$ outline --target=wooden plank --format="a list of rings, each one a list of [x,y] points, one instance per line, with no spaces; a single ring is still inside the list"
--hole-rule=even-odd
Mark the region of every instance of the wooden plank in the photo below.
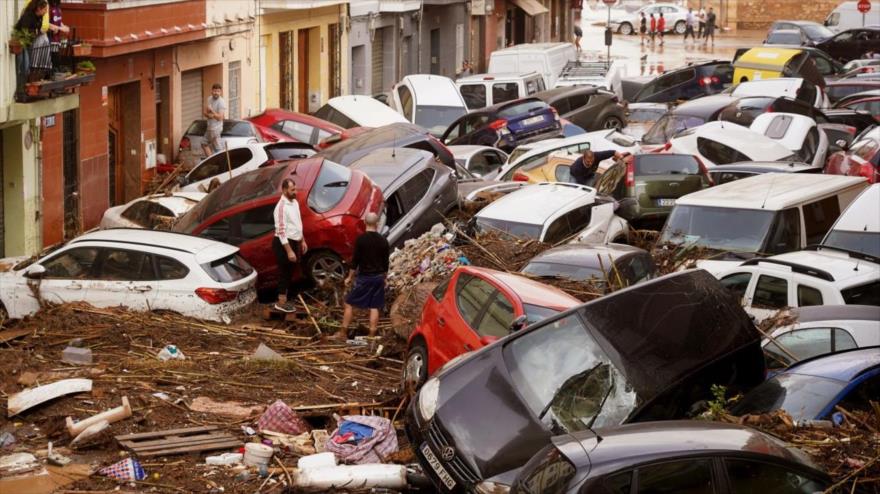
[[[197,447],[207,449],[212,449],[212,446],[222,443],[224,444],[230,441],[238,441],[240,444],[242,441],[230,436],[226,438],[215,438],[211,441],[190,443],[181,443],[162,445],[155,445],[148,447],[143,447],[125,448],[136,454],[141,454],[156,451],[187,447]]]
[[[217,426],[201,426],[189,428],[176,429],[161,431],[157,431],[131,434],[114,437],[118,441],[132,440],[146,438],[159,438],[174,435],[179,435],[190,434],[198,432],[216,431],[219,430]]]
[[[13,340],[32,333],[34,331],[31,329],[9,329],[11,330],[0,331],[0,343],[5,343],[9,341]]]
[[[172,446],[189,444],[193,445],[198,444],[206,444],[211,442],[220,441],[228,439],[234,439],[234,437],[226,433],[221,435],[191,438],[180,438],[161,441],[151,441],[147,443],[143,443],[127,441],[121,442],[120,445],[138,451]]]
[[[237,440],[232,440],[221,443],[211,444],[210,447],[206,446],[183,447],[179,448],[174,448],[166,450],[153,451],[142,453],[135,453],[139,456],[148,457],[195,452],[206,451],[239,447],[243,444],[243,441]]]

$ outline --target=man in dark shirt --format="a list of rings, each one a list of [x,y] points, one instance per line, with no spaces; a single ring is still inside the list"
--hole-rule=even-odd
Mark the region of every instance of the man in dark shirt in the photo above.
[[[385,279],[389,266],[390,247],[385,237],[377,232],[379,217],[375,213],[370,213],[365,216],[366,232],[356,239],[353,257],[348,278],[346,280],[346,286],[355,284],[345,299],[343,323],[336,337],[347,338],[348,329],[353,316],[353,307],[370,310],[369,321],[369,336],[376,336],[380,309],[384,308],[385,302]]]
[[[572,164],[570,168],[570,174],[574,182],[583,185],[592,185],[599,162],[613,157],[616,160],[621,158],[623,154],[613,150],[593,152],[595,151],[586,150],[581,157],[577,158]]]

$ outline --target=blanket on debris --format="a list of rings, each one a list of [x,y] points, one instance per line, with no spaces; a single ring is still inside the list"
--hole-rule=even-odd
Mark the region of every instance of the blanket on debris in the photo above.
[[[398,450],[397,436],[390,420],[382,417],[373,416],[351,415],[341,417],[338,421],[338,427],[327,440],[326,451],[334,453],[340,462],[352,464],[383,463],[386,457]]]

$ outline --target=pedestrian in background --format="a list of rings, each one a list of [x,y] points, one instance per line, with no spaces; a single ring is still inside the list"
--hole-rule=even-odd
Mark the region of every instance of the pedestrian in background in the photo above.
[[[657,27],[656,20],[653,13],[651,13],[650,16],[650,20],[649,24],[650,30],[649,32],[651,45],[653,46],[655,41],[656,27]]]
[[[706,21],[704,45],[708,42],[711,36],[711,42],[714,47],[714,34],[716,27],[716,14],[714,13],[714,9],[710,7],[706,17]]]
[[[581,48],[580,42],[583,36],[583,32],[580,26],[580,19],[576,19],[574,26],[574,43],[577,51],[580,52]]]
[[[689,36],[690,36],[694,43],[696,39],[695,34],[696,17],[693,12],[693,8],[689,8],[688,12],[686,15],[686,26],[684,36],[684,42],[685,44]]]
[[[389,267],[390,246],[386,238],[378,232],[379,217],[374,213],[368,213],[365,218],[366,231],[356,239],[349,274],[346,280],[346,286],[353,285],[345,300],[342,326],[336,336],[344,339],[348,337],[348,328],[353,317],[353,308],[369,309],[369,336],[377,336],[379,312],[385,305],[385,280]]]
[[[698,38],[703,40],[705,28],[706,14],[705,9],[701,7],[698,14],[698,19],[699,27]]]
[[[222,97],[222,85],[218,83],[214,83],[212,87],[212,95],[207,99],[205,107],[204,114],[207,120],[206,127],[206,131],[202,147],[206,157],[221,150],[220,139],[223,127],[223,123],[227,110],[226,102]]]
[[[645,38],[647,30],[647,19],[643,11],[642,11],[640,15],[640,24],[639,28],[641,43],[643,47],[645,43]]]
[[[303,236],[303,228],[299,206],[296,196],[296,183],[291,179],[285,179],[282,183],[281,188],[282,194],[273,212],[275,231],[272,246],[278,267],[279,276],[277,301],[273,307],[277,310],[290,313],[295,311],[295,307],[289,301],[289,290],[295,264],[301,261],[301,257],[307,250],[307,246]]]
[[[661,11],[657,24],[657,28],[659,36],[660,42],[660,46],[663,46],[664,42],[664,35],[666,24],[665,18],[663,13]]]
[[[461,71],[458,73],[457,78],[466,77],[472,75],[473,71],[472,66],[468,60],[463,60]]]

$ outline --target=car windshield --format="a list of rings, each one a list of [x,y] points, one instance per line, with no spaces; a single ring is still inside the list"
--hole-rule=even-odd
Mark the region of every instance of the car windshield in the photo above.
[[[660,243],[690,244],[718,250],[754,253],[761,252],[764,243],[774,219],[774,211],[680,205],[673,209],[661,234]]]
[[[311,209],[318,213],[323,213],[328,211],[337,205],[342,199],[348,189],[351,178],[351,171],[347,168],[324,159],[319,175],[308,196],[308,204]]]
[[[214,280],[221,283],[226,283],[238,281],[247,277],[254,271],[251,265],[237,253],[232,255],[207,263],[201,265],[204,270]]]
[[[497,219],[493,219],[482,217],[478,217],[476,221],[476,226],[478,231],[485,232],[490,230],[494,230],[518,238],[531,238],[538,239],[542,232],[542,225],[531,224]]]
[[[823,242],[823,245],[861,253],[876,257],[880,257],[880,233],[876,232],[842,231],[844,230],[831,230],[826,238]]]
[[[592,279],[596,281],[604,281],[605,276],[602,270],[597,267],[585,266],[547,262],[533,261],[528,264],[521,272],[527,274],[540,277],[557,277],[570,279],[576,281],[586,281]]]
[[[462,107],[438,106],[417,106],[414,122],[428,130],[433,136],[441,136],[450,124],[466,113],[466,110]]]
[[[620,424],[637,405],[637,397],[623,376],[590,333],[577,314],[572,314],[511,340],[503,350],[504,360],[513,382],[526,404],[550,429],[554,434],[569,433],[591,428]]]
[[[804,375],[793,373],[784,373],[776,376],[766,381],[747,394],[743,398],[732,410],[733,415],[740,416],[746,414],[760,414],[779,409],[785,410],[795,420],[810,419],[817,419],[819,414],[833,398],[845,388],[846,382],[809,375]]]
[[[642,142],[645,144],[659,145],[664,144],[682,130],[693,128],[702,125],[706,122],[702,117],[667,114],[655,123],[642,138]]]
[[[509,156],[508,155],[507,163],[513,163],[522,156],[532,150],[534,146],[527,145],[519,146],[513,150]]]
[[[560,312],[551,308],[524,303],[523,305],[528,324],[532,324],[555,315]]]
[[[807,24],[800,27],[807,35],[811,39],[823,39],[832,37],[834,34],[831,30],[826,27],[819,24]]]
[[[695,157],[691,156],[660,154],[645,154],[635,158],[635,175],[641,176],[662,175],[676,174],[685,175],[696,175],[700,174],[700,169]]]

